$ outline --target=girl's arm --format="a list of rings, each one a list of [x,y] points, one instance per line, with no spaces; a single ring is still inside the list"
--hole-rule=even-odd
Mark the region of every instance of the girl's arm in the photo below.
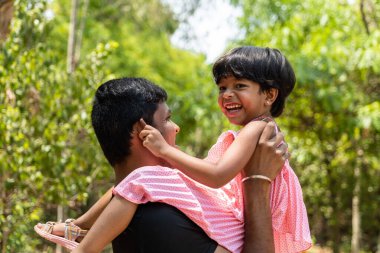
[[[138,205],[127,200],[119,196],[115,196],[101,214],[78,247],[72,253],[94,253],[101,252],[105,246],[111,242],[115,238],[128,226],[136,211]]]
[[[158,130],[148,125],[140,132],[140,137],[143,141],[143,145],[149,149],[154,154],[159,157],[163,158],[172,164],[178,165],[179,169],[190,177],[199,182],[210,187],[218,188],[224,185],[234,178],[245,166],[255,150],[259,138],[264,128],[267,123],[263,121],[254,121],[247,124],[241,131],[222,157],[217,163],[213,163],[196,158],[189,155],[166,143],[166,142]]]

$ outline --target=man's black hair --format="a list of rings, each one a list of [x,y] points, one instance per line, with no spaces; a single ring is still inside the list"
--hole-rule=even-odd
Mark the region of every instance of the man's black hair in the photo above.
[[[153,116],[158,106],[158,104],[167,100],[167,93],[163,89],[151,82],[143,78],[121,78],[108,81],[101,85],[96,92],[92,112],[92,124],[99,142],[104,154],[109,162],[113,166],[124,161],[126,157],[130,154],[130,150],[133,126],[140,118],[143,118],[147,124],[154,125]]]

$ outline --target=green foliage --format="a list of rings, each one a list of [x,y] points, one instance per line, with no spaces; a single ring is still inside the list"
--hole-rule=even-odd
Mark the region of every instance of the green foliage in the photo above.
[[[226,123],[219,112],[217,105],[217,90],[211,76],[210,68],[205,63],[205,57],[174,48],[170,43],[169,38],[177,26],[176,16],[167,7],[157,0],[128,2],[122,1],[108,1],[104,0],[99,2],[91,2],[89,6],[89,13],[87,17],[81,16],[81,20],[85,19],[86,27],[83,34],[83,45],[81,55],[85,55],[98,43],[106,43],[111,40],[116,41],[118,45],[114,52],[103,64],[110,70],[112,77],[131,76],[140,76],[148,78],[166,89],[169,95],[169,104],[173,112],[173,118],[182,128],[181,133],[178,137],[178,145],[187,144],[183,148],[192,154],[203,155],[215,141],[216,137],[213,129],[219,129],[224,127]],[[55,3],[53,7],[57,17],[53,21],[54,27],[51,33],[59,39],[52,43],[66,40],[65,35],[67,27],[69,8],[65,5]],[[60,42],[63,54],[65,49]],[[108,5],[113,7],[100,8]]]
[[[93,93],[99,82],[105,78],[106,72],[99,63],[113,50],[110,46],[96,48],[84,61],[82,66],[72,75],[66,74],[63,62],[64,57],[56,57],[54,50],[45,41],[49,36],[49,22],[42,16],[47,4],[41,1],[31,4],[17,3],[13,25],[14,29],[3,47],[0,61],[3,67],[0,77],[0,83],[4,84],[0,97],[1,101],[0,131],[1,197],[1,213],[0,226],[2,230],[0,235],[3,252],[34,252],[38,240],[31,240],[33,225],[42,218],[45,219],[44,210],[51,209],[59,203],[65,205],[84,204],[90,184],[99,178],[109,178],[110,170],[102,158],[90,125],[89,115]]]
[[[75,217],[94,199],[112,184],[112,170],[103,157],[90,124],[90,113],[93,95],[98,85],[111,78],[126,76],[143,76],[167,89],[174,120],[182,127],[178,142],[187,152],[203,156],[217,136],[227,125],[217,107],[216,98],[217,92],[204,57],[177,49],[170,44],[169,38],[179,23],[169,8],[158,0],[116,1],[107,0],[83,2],[79,5],[77,34],[82,43],[77,49],[76,70],[69,75],[66,71],[66,55],[71,1],[34,0],[30,1],[14,1],[15,10],[10,37],[2,46],[0,58],[0,157],[0,245],[2,252],[23,252],[48,251],[48,246],[31,229],[38,221],[55,220],[57,204],[68,206],[68,216]],[[379,204],[380,200],[379,169],[380,117],[379,113],[380,31],[377,22],[380,9],[379,0],[366,0],[362,13],[358,3],[350,1],[284,0],[280,1],[252,0],[230,0],[235,4],[243,7],[243,16],[240,21],[246,36],[240,43],[280,48],[295,68],[298,80],[296,88],[289,98],[284,115],[278,120],[287,137],[292,153],[292,164],[300,178],[309,213],[311,227],[316,243],[334,247],[335,251],[348,249],[351,235],[351,209],[354,185],[360,183],[363,250],[374,251],[380,232]],[[46,13],[48,9],[53,11],[55,17],[48,19]],[[358,166],[361,172],[359,177],[353,173]]]
[[[380,140],[379,121],[379,106],[380,42],[379,38],[380,28],[376,22],[380,15],[379,1],[364,1],[364,14],[360,10],[360,3],[353,1],[322,1],[310,0],[302,1],[286,0],[278,1],[255,0],[241,1],[230,1],[242,7],[243,15],[240,21],[246,37],[237,43],[279,48],[287,57],[295,68],[298,81],[295,89],[288,100],[285,113],[278,121],[287,134],[287,138],[292,152],[292,162],[301,182],[308,209],[312,232],[316,239],[316,243],[332,246],[335,251],[349,248],[351,233],[351,210],[354,185],[359,182],[361,186],[361,198],[362,238],[367,238],[362,241],[364,250],[374,252],[380,231],[378,212],[373,210],[380,208],[379,194],[380,184],[378,179],[380,174],[379,147]],[[354,167],[359,167],[361,172],[359,179],[354,174]]]
[[[78,23],[84,23],[84,31],[78,30],[77,36],[82,35],[82,46],[77,57],[76,70],[69,75],[66,71],[66,52],[69,22],[70,1],[58,1],[37,0],[33,1],[14,1],[15,9],[10,37],[2,45],[0,59],[0,81],[2,88],[0,95],[0,245],[2,252],[22,252],[49,251],[48,243],[38,237],[32,227],[39,221],[56,220],[56,209],[58,205],[65,205],[68,217],[77,217],[88,204],[112,184],[112,169],[106,162],[92,130],[90,116],[93,96],[97,87],[103,82],[111,78],[125,76],[142,76],[162,85],[168,92],[174,119],[182,128],[179,143],[191,144],[184,149],[194,154],[204,155],[216,137],[213,129],[220,129],[224,124],[218,112],[216,100],[216,89],[204,60],[204,56],[197,55],[174,48],[169,41],[170,33],[174,32],[177,22],[170,10],[158,0],[142,1],[90,1],[87,13],[82,11],[85,7],[83,3],[79,6]],[[55,16],[49,20],[45,10],[52,10]]]

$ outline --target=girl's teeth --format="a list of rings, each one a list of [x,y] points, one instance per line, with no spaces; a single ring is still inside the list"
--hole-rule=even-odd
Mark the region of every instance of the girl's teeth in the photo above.
[[[233,105],[235,106],[226,106],[226,110],[227,108],[228,110],[241,108],[241,106],[237,105]]]

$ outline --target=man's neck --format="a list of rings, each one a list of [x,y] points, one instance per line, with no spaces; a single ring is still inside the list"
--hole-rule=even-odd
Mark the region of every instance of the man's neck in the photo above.
[[[141,167],[148,166],[164,165],[164,161],[161,159],[156,157],[151,153],[146,148],[142,146],[139,140],[136,142],[132,140],[131,150],[131,154],[122,162],[114,166],[115,176],[115,186],[119,183],[134,170]]]
[[[135,169],[131,168],[133,167],[128,165],[128,162],[124,162],[117,164],[114,166],[115,178],[115,185],[119,184],[119,183]]]

